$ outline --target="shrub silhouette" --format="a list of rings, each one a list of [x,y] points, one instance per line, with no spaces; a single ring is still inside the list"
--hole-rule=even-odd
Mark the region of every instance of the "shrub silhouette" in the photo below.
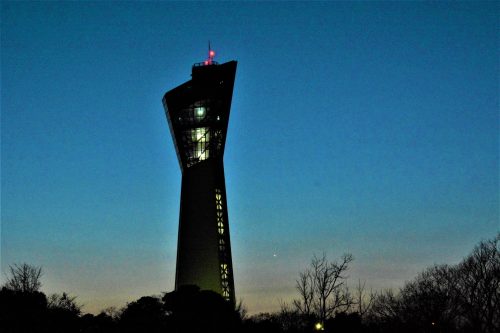
[[[153,333],[158,332],[165,332],[167,324],[167,318],[162,301],[159,297],[145,296],[134,302],[129,303],[120,316],[120,331],[125,332],[149,332]]]
[[[201,290],[196,286],[183,286],[177,290],[166,294],[163,298],[165,309],[169,315],[174,332],[233,332],[239,328],[240,324],[240,319],[238,314],[233,305],[216,292]]]
[[[36,291],[30,292],[12,290],[4,287],[0,291],[0,326],[3,333],[23,333],[40,332],[45,325],[47,318],[47,300],[45,295],[41,292]]]

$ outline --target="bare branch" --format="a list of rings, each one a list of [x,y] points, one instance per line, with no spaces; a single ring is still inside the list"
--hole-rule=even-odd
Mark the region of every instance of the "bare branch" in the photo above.
[[[357,306],[357,311],[362,319],[368,311],[369,312],[377,295],[370,289],[367,295],[365,288],[366,282],[364,281],[358,280],[358,284],[356,288],[356,298],[355,303]]]
[[[37,291],[41,288],[41,284],[42,268],[23,263],[19,265],[15,264],[9,267],[11,276],[7,280],[5,285],[6,287],[15,291],[26,292],[30,293]]]
[[[343,255],[340,262],[335,261],[331,262],[328,261],[324,252],[321,257],[314,255],[311,261],[310,268],[300,273],[299,278],[296,282],[296,287],[299,292],[300,299],[293,301],[293,304],[300,313],[308,315],[315,314],[319,320],[324,321],[337,312],[342,311],[347,311],[353,303],[353,299],[346,284],[347,277],[346,273],[353,259],[352,255],[348,254]]]

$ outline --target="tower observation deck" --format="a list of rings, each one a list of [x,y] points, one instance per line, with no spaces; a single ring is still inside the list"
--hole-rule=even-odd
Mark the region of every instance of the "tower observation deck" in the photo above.
[[[183,285],[196,285],[202,289],[218,292],[226,299],[234,303],[235,299],[233,274],[224,173],[223,157],[237,63],[235,60],[220,65],[213,61],[213,51],[209,50],[209,59],[203,63],[192,66],[192,79],[169,91],[163,96],[163,103],[182,173],[182,181],[175,284],[176,289]]]

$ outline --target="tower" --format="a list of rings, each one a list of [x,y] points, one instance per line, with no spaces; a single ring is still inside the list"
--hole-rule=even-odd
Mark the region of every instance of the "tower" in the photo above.
[[[198,285],[201,289],[216,291],[226,299],[234,303],[235,299],[233,274],[224,173],[223,156],[237,63],[235,60],[220,65],[213,60],[214,52],[209,49],[209,57],[205,62],[192,65],[192,79],[166,93],[163,98],[163,103],[182,173],[182,178],[175,285],[176,290],[183,285]]]

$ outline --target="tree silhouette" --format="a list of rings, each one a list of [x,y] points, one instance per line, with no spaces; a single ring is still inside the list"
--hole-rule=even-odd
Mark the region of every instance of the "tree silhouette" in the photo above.
[[[77,296],[69,296],[65,291],[61,294],[53,294],[48,297],[48,305],[47,303],[49,309],[58,310],[62,310],[67,312],[79,316],[81,312],[81,305],[77,304],[75,300],[76,300]]]
[[[500,232],[494,239],[481,242],[468,257],[467,257],[453,270],[453,274],[449,275],[449,284],[454,297],[454,301],[463,320],[465,320],[468,328],[472,331],[489,333],[500,332]]]
[[[5,287],[15,291],[28,292],[28,293],[37,291],[41,288],[41,284],[42,268],[24,263],[20,265],[16,264],[9,266],[11,276],[7,280]]]
[[[312,333],[318,320],[324,324],[324,332],[419,333],[448,332],[453,333],[500,333],[500,233],[494,239],[480,242],[469,255],[456,265],[436,265],[426,269],[396,292],[390,290],[374,294],[365,292],[365,283],[358,282],[357,290],[351,295],[346,284],[349,265],[353,257],[345,254],[340,260],[331,262],[325,256],[319,257],[314,256],[309,267],[299,274],[296,286],[300,297],[289,305],[282,303],[280,312],[246,317],[242,303],[236,306],[215,292],[202,290],[196,286],[185,286],[161,296],[146,296],[128,304],[120,311],[110,308],[95,316],[91,314],[82,315],[81,308],[75,297],[65,293],[47,296],[40,291],[42,271],[40,267],[23,264],[10,266],[10,274],[0,292],[0,329],[2,333],[127,333],[145,332],[198,333],[204,332],[237,333]]]
[[[80,322],[81,306],[75,302],[76,297],[69,296],[67,293],[63,292],[62,294],[53,294],[48,297],[47,309],[48,307],[47,316],[48,321],[47,323],[49,332],[60,332],[62,333],[79,332],[80,328]]]
[[[285,332],[280,321],[279,314],[261,313],[250,317],[245,320],[243,324],[242,332],[247,333],[278,333]]]
[[[23,291],[14,290],[4,287],[0,291],[0,327],[3,333],[21,333],[42,332],[46,322],[47,314],[47,300],[44,294],[38,291],[27,292]]]
[[[337,312],[343,312],[349,310],[354,301],[346,284],[347,276],[346,274],[353,259],[352,255],[348,254],[343,255],[339,261],[328,261],[325,253],[320,257],[314,256],[312,260],[309,268],[299,274],[299,278],[296,282],[296,287],[299,293],[300,298],[293,301],[293,304],[300,313],[306,316],[315,315],[319,321],[324,322]]]
[[[3,332],[27,332],[40,332],[45,325],[47,313],[47,300],[45,294],[40,292],[42,271],[41,267],[36,267],[24,263],[9,266],[10,274],[7,278],[6,282],[0,291],[0,326]]]
[[[371,290],[368,293],[366,290],[366,282],[359,280],[355,290],[354,303],[353,303],[356,307],[356,311],[362,319],[370,310],[376,297],[376,293]]]
[[[167,318],[163,303],[159,297],[149,296],[145,296],[134,302],[129,303],[124,309],[120,317],[120,330],[123,332],[163,332],[166,330]]]
[[[165,308],[171,319],[171,324],[175,332],[233,332],[237,330],[240,325],[240,319],[239,314],[232,303],[226,300],[219,294],[213,291],[201,290],[196,286],[183,286],[177,290],[166,294],[163,297]]]
[[[95,316],[91,314],[85,314],[80,318],[80,322],[81,332],[86,333],[115,333],[121,332],[118,327],[118,323],[117,319],[108,314],[103,311]]]
[[[500,331],[500,251],[499,246],[500,234],[495,239],[481,242],[462,262],[455,266],[441,265],[428,268],[413,280],[406,283],[397,294],[391,291],[387,291],[377,296],[370,311],[370,320],[384,328],[385,332],[478,332],[491,333]]]

